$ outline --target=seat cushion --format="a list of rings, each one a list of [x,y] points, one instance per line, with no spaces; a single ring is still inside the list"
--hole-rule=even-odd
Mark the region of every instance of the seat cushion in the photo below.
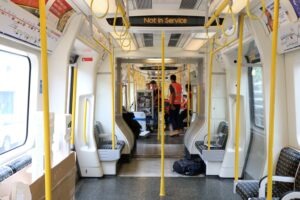
[[[246,182],[248,181],[244,181],[237,184],[236,189],[237,193],[242,197],[242,199],[246,200],[249,198],[254,197],[258,197],[259,193],[259,182],[257,181],[252,181]],[[279,187],[275,184],[274,184],[272,189],[273,189],[272,195],[274,198],[278,198],[288,191],[281,187]],[[266,186],[266,190],[267,192],[267,188]]]
[[[204,150],[208,150],[208,148],[204,143],[203,141],[196,141],[195,144],[196,148],[198,149],[201,154],[202,154],[203,149]],[[223,148],[221,147],[211,146],[211,150],[220,150]],[[215,145],[215,141],[212,141],[211,145]]]
[[[248,200],[248,198],[254,197],[258,197],[259,185],[259,181],[250,181],[248,182],[244,181],[246,182],[241,182],[237,184],[236,188],[236,192],[241,196],[243,200]]]

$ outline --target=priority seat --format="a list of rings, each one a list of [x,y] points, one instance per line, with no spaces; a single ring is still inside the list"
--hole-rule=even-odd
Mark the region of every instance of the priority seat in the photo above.
[[[295,190],[295,186],[296,182],[300,185],[300,174],[299,169],[300,157],[300,153],[298,150],[288,147],[286,147],[281,150],[276,167],[275,176],[273,176],[273,195],[274,199],[278,199],[288,192]],[[239,181],[236,186],[236,192],[241,196],[243,200],[264,198],[266,195],[266,191],[267,175],[260,180],[253,180]],[[300,187],[300,186],[297,186],[297,191]]]
[[[207,136],[206,134],[203,141],[197,141],[196,140],[195,145],[199,152],[201,157],[203,160],[212,161],[223,161],[225,150],[226,145],[228,136],[228,126],[226,122],[225,121],[221,121],[219,125],[217,131],[217,133],[215,139],[211,141],[210,146],[211,146],[210,151],[208,151]]]

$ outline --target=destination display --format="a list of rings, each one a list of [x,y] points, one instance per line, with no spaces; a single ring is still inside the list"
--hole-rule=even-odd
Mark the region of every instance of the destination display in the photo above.
[[[200,26],[204,26],[205,22],[205,17],[203,16],[171,16],[165,15],[167,16],[135,16],[129,17],[129,19],[131,26],[136,27],[187,27]],[[123,26],[122,18],[118,17],[116,20],[116,26]],[[107,22],[111,25],[113,25],[114,19],[115,18],[107,18]],[[215,20],[212,24],[212,26],[216,26],[217,24]],[[220,24],[222,24],[223,20],[224,19],[220,18]]]

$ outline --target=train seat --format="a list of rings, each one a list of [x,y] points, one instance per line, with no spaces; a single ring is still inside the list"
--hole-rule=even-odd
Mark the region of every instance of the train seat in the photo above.
[[[287,192],[295,190],[294,185],[300,185],[300,174],[299,170],[300,162],[300,153],[299,151],[289,147],[286,147],[281,150],[276,167],[275,176],[273,176],[273,181],[275,182],[273,186],[273,197],[278,198]],[[247,200],[250,198],[265,197],[266,191],[267,175],[260,180],[242,180],[237,182],[236,188],[236,192],[241,196],[243,200]],[[300,187],[300,186],[297,186],[297,191]]]
[[[31,156],[27,155],[25,155],[21,157],[16,159],[7,164],[0,167],[0,182],[4,180],[10,176],[11,176],[19,171],[32,163],[32,159]]]
[[[104,134],[100,132],[101,128],[101,126],[100,122],[96,122],[95,127],[95,138],[97,146],[98,151],[98,155],[102,165],[104,174],[109,175],[115,175],[116,173],[117,162],[121,157],[121,153],[125,145],[125,142],[120,140],[116,140],[116,145],[114,149],[112,148],[112,144],[111,135],[109,134]]]
[[[227,141],[228,135],[228,126],[226,122],[225,121],[221,121],[219,125],[217,131],[217,133],[215,139],[211,141],[211,149],[209,152],[208,148],[207,139],[207,135],[205,135],[204,140],[205,141],[196,141],[195,144],[196,148],[199,150],[199,154],[203,160],[208,161],[216,162],[217,161],[223,161],[223,160],[225,153],[225,149]]]

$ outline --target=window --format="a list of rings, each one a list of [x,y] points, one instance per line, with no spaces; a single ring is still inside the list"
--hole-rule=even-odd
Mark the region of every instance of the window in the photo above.
[[[263,87],[262,67],[258,66],[256,67],[251,67],[248,72],[249,78],[250,103],[252,123],[256,127],[264,129],[264,106]]]
[[[26,143],[28,128],[29,102],[30,81],[31,67],[29,58],[25,56],[13,53],[0,50],[0,119],[0,155],[11,150],[21,146]]]

